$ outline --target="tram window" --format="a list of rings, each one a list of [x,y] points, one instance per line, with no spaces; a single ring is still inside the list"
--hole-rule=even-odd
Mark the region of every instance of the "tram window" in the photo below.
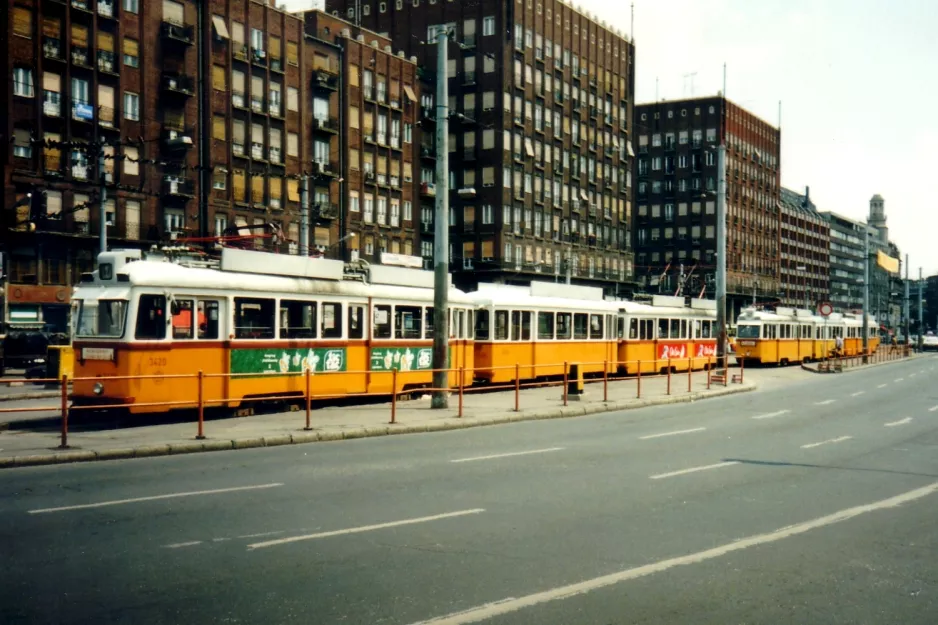
[[[590,339],[597,340],[601,340],[604,338],[603,329],[603,315],[590,315]]]
[[[466,339],[474,339],[474,311],[470,310],[467,313],[467,322],[465,326],[466,330]]]
[[[755,339],[760,338],[760,326],[752,324],[743,324],[738,326],[737,333],[737,338],[744,339]]]
[[[220,305],[217,300],[198,300],[197,309],[197,338],[203,340],[214,340],[219,338]]]
[[[422,308],[418,306],[395,306],[394,312],[395,316],[395,334],[398,338],[413,339],[422,339]]]
[[[318,329],[317,318],[317,306],[316,302],[289,300],[280,300],[280,320],[279,339],[312,339],[317,338]]]
[[[638,339],[638,335],[639,319],[631,318],[629,326],[629,339]]]
[[[511,311],[511,340],[516,341],[520,340],[521,320],[521,315],[520,311]]]
[[[669,328],[669,323],[668,319],[658,319],[658,331],[657,338],[662,339],[668,338]]]
[[[765,338],[772,339],[777,339],[777,330],[778,326],[774,324],[769,324],[764,326],[765,332]]]
[[[335,302],[324,302],[321,304],[322,318],[322,329],[321,334],[322,338],[342,338],[343,334],[342,321],[342,304]]]
[[[135,334],[136,339],[153,340],[163,340],[166,335],[166,323],[165,316],[166,298],[162,295],[141,295],[139,299]]]
[[[607,339],[612,340],[616,339],[617,324],[616,326],[617,318],[615,315],[606,315],[606,329]]]
[[[461,309],[455,310],[450,309],[450,316],[451,321],[450,326],[450,338],[457,339],[465,338],[465,310]]]
[[[574,339],[588,339],[588,315],[584,313],[574,313]]]
[[[712,322],[708,320],[701,321],[701,338],[712,338]]]
[[[348,322],[348,333],[350,339],[360,339],[364,338],[364,326],[365,310],[363,306],[357,305],[349,305],[347,310]]]
[[[193,300],[185,299],[181,300],[177,299],[172,301],[171,311],[172,313],[172,339],[193,339]]]
[[[685,338],[683,339],[689,338],[688,329],[688,324],[687,320],[681,320],[680,323],[681,330],[681,334],[680,338]]]
[[[550,340],[554,339],[554,313],[550,312],[538,312],[538,331],[537,338],[540,340]]]
[[[495,313],[495,340],[508,340],[509,336],[509,312],[504,310],[497,310]]]
[[[526,341],[531,341],[532,312],[528,311],[522,312],[521,331],[521,340]]]
[[[654,319],[645,319],[640,321],[640,339],[645,340],[651,340],[655,338],[654,333]]]
[[[701,338],[702,330],[702,324],[701,320],[694,320],[693,327],[694,331],[693,332],[693,338],[697,339]]]
[[[558,340],[571,338],[571,313],[557,313],[556,324],[556,337]]]
[[[377,339],[388,339],[392,338],[391,309],[391,305],[374,305],[373,333],[373,337]],[[432,312],[430,316],[432,317]]]
[[[235,298],[235,337],[239,339],[274,339],[274,313],[275,301],[271,299],[247,298]]]
[[[490,314],[488,310],[483,309],[476,312],[475,319],[475,335],[476,339],[486,341],[490,339]]]
[[[426,337],[432,337],[433,335],[435,325],[434,316],[434,309],[431,307],[425,307],[425,318],[424,329]]]

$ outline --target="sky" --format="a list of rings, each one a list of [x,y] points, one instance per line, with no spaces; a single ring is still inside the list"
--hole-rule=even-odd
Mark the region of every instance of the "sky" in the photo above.
[[[938,114],[938,2],[930,0],[634,0],[634,38],[636,46],[636,102],[650,102],[659,99],[712,95],[722,89],[724,61],[727,66],[726,97],[777,126],[781,101],[781,173],[783,186],[802,191],[806,185],[818,209],[863,220],[868,213],[870,197],[879,192],[884,198],[890,237],[908,255],[913,279],[922,265],[925,275],[938,274],[938,216],[934,199],[938,193]],[[605,0],[579,0],[580,7],[626,33],[630,33],[630,3]]]

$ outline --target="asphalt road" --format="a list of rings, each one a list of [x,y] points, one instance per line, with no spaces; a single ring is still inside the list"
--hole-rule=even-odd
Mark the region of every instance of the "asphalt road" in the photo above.
[[[822,376],[723,399],[567,420],[539,421],[442,433],[139,460],[19,469],[0,472],[0,623],[465,623],[612,624],[639,623],[938,623],[938,395],[935,383],[938,359],[931,357],[839,376]]]

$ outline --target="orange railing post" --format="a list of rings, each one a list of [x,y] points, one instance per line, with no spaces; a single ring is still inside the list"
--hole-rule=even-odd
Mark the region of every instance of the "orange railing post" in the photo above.
[[[641,360],[637,360],[637,399],[641,399],[641,372],[642,374]]]
[[[459,367],[459,372],[458,397],[458,416],[459,418],[463,417],[463,408],[464,386],[464,374],[465,372],[463,367]]]
[[[514,411],[517,412],[519,411],[519,404],[520,382],[520,368],[519,363],[516,362],[515,371],[515,381],[514,404]]]
[[[688,358],[688,387],[687,391],[688,393],[692,392],[692,383],[693,361],[693,357]]]
[[[603,401],[608,403],[608,360],[604,360],[603,376],[604,388],[604,397]]]
[[[566,360],[563,365],[563,405],[566,406],[568,405],[568,365]]]
[[[312,429],[311,426],[311,373],[310,369],[305,369],[305,425],[304,430],[308,431]]]
[[[397,367],[392,370],[392,390],[391,413],[391,418],[390,423],[395,425],[396,421],[396,412],[397,390]]]
[[[707,390],[710,390],[711,384],[712,362],[712,356],[708,356],[707,371],[707,379],[706,386]]]
[[[62,419],[61,424],[61,441],[59,449],[68,449],[67,439],[68,431],[68,416],[69,412],[68,399],[68,376],[63,373],[61,380],[61,415]]]
[[[745,359],[740,359],[739,364],[740,362],[740,383],[742,384],[744,381],[744,367]]]
[[[671,359],[672,358],[668,357],[668,395],[672,394],[671,393]]]
[[[200,440],[205,439],[204,432],[204,371],[200,369],[198,372],[198,430],[196,439]]]

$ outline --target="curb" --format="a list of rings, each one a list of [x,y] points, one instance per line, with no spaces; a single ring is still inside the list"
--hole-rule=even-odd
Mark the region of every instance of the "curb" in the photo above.
[[[923,355],[917,354],[904,359],[874,363],[843,369],[840,373],[853,373],[883,366],[899,364],[916,360],[923,357]],[[815,374],[822,375],[828,375],[812,368],[803,363],[800,365],[802,370]]]
[[[61,393],[57,391],[34,391],[32,392],[27,392],[11,394],[0,394],[0,402],[40,399],[61,398]]]
[[[570,406],[526,413],[512,413],[499,417],[485,417],[475,421],[466,418],[456,421],[440,421],[421,424],[398,424],[383,426],[370,426],[340,431],[301,431],[293,433],[238,439],[222,439],[185,441],[168,444],[147,445],[134,448],[118,448],[95,451],[77,449],[61,453],[38,454],[0,458],[0,469],[83,462],[152,457],[313,443],[397,435],[448,431],[526,421],[567,418],[654,406],[687,403],[747,392],[755,391],[757,386],[751,383],[745,386],[727,387],[650,400],[628,400],[583,406]]]

